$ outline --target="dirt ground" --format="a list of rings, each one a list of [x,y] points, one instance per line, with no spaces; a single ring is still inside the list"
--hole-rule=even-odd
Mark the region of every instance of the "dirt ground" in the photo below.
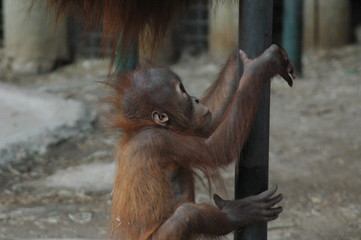
[[[270,159],[270,184],[277,184],[285,197],[282,203],[284,211],[279,219],[269,224],[269,239],[310,239],[357,240],[361,239],[361,74],[361,46],[348,46],[338,49],[310,53],[304,59],[304,76],[296,81],[293,88],[289,88],[285,82],[275,78],[272,84],[271,112]],[[24,87],[35,89],[65,98],[71,98],[84,102],[91,109],[98,113],[93,130],[50,146],[48,153],[31,155],[21,163],[3,167],[0,171],[0,239],[31,238],[78,238],[103,239],[107,236],[110,202],[109,192],[99,192],[53,188],[44,189],[30,187],[24,183],[51,175],[57,170],[89,163],[112,162],[112,149],[116,141],[116,135],[105,129],[103,116],[110,109],[98,100],[107,94],[106,88],[95,81],[106,79],[108,61],[98,60],[83,60],[49,74],[22,77],[14,75],[7,70],[7,60],[3,58],[0,62],[0,80]],[[220,62],[205,55],[195,58],[185,57],[177,64],[171,67],[184,79],[185,86],[191,93],[199,96],[219,70]],[[231,166],[223,175],[230,196],[232,196],[233,180],[233,170]],[[198,201],[209,201],[208,192],[199,186]]]

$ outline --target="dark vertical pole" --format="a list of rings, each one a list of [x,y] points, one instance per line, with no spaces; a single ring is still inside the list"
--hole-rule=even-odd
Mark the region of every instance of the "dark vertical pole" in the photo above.
[[[136,40],[133,44],[128,44],[126,49],[120,44],[121,35],[120,34],[117,44],[116,54],[115,58],[116,72],[119,73],[130,70],[134,70],[136,67],[139,59],[138,52],[138,45]]]
[[[138,62],[138,46],[137,44],[133,44],[135,45],[129,49],[123,49],[119,46],[118,45],[118,49],[117,49],[119,53],[116,54],[115,60],[116,68],[116,72],[121,73],[128,70],[133,70],[135,69]],[[124,52],[122,52],[122,50],[126,51]]]
[[[270,96],[270,85],[268,84],[264,90],[263,97],[259,105],[249,140],[246,145],[241,155],[236,167],[235,190],[235,198],[239,199],[247,196],[260,193],[268,188],[268,165],[269,133],[269,118]],[[257,57],[272,43],[273,0],[240,0],[239,11],[240,16],[239,21],[239,48],[244,50],[251,58]],[[267,240],[267,223],[258,223],[247,227],[235,233],[235,240]],[[242,66],[239,73],[244,71]]]
[[[298,74],[300,74],[302,70],[301,60],[302,54],[302,25],[303,0],[283,0],[283,27],[282,42],[283,46],[287,52],[290,60],[294,66]]]

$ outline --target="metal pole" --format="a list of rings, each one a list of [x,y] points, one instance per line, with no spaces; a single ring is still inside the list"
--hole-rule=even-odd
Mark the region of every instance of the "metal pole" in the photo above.
[[[302,53],[302,22],[303,0],[283,0],[283,27],[282,42],[283,46],[287,52],[290,60],[293,63],[298,74],[300,74],[302,70],[302,65],[301,61]]]
[[[139,45],[135,44],[129,49],[122,49],[119,45],[117,48],[118,52],[115,57],[116,71],[116,72],[121,73],[128,70],[133,70],[135,69],[138,62],[138,46]],[[124,52],[121,51],[124,50]]]
[[[237,199],[260,193],[268,188],[268,171],[269,127],[270,86],[269,84],[264,88],[263,96],[258,108],[252,130],[248,141],[242,152],[239,160],[236,165],[235,190],[235,198]],[[239,48],[244,50],[252,58],[257,57],[272,43],[273,0],[240,0],[239,9],[240,16],[239,21]],[[235,240],[267,240],[267,223],[258,223],[246,227],[235,232]],[[243,71],[243,67],[240,67],[240,75]]]
[[[115,59],[116,72],[118,73],[122,73],[130,70],[134,70],[135,69],[139,61],[138,44],[136,40],[133,44],[128,44],[126,49],[121,44],[121,36],[120,34],[117,44]]]

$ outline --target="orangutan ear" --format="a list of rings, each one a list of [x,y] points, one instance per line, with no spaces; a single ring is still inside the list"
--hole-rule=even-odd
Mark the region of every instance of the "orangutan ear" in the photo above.
[[[153,111],[151,115],[152,120],[157,124],[162,126],[165,127],[166,127],[169,120],[168,115],[165,113],[161,113],[157,111]]]

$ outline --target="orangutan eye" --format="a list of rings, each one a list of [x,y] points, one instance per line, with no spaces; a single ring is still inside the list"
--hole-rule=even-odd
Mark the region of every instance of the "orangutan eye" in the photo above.
[[[184,84],[180,84],[180,88],[183,93],[186,93],[186,91],[183,85]]]

